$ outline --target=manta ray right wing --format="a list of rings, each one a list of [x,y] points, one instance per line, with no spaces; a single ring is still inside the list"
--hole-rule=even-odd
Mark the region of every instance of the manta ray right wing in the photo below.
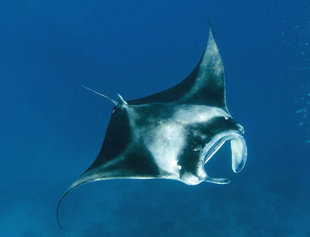
[[[134,105],[153,103],[165,103],[174,102],[190,104],[198,104],[216,106],[225,109],[227,112],[225,93],[225,86],[224,69],[221,57],[217,46],[215,40],[212,28],[210,26],[209,37],[206,49],[197,65],[190,75],[184,80],[175,86],[173,87],[155,94],[139,99],[128,101],[129,104]]]

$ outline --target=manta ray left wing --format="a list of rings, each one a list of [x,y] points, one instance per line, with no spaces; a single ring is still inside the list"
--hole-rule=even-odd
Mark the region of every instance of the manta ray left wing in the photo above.
[[[118,102],[112,100],[115,105],[100,152],[93,163],[67,190],[59,201],[56,212],[59,225],[58,213],[61,202],[67,194],[80,185],[99,180],[124,178],[133,179],[149,179],[158,178],[178,180],[189,185],[195,185],[204,181],[221,184],[228,183],[229,179],[221,178],[211,178],[205,171],[204,166],[226,141],[230,141],[232,153],[232,168],[234,172],[239,172],[245,165],[247,153],[246,143],[243,137],[244,130],[241,125],[236,122],[229,113],[226,105],[224,71],[222,61],[211,28],[210,30],[208,44],[200,61],[194,70],[187,78],[177,85],[169,89],[141,99],[133,100],[126,102],[120,95]]]

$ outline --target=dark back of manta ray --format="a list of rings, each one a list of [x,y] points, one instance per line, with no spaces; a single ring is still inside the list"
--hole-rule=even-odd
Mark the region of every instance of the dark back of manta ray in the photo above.
[[[104,162],[108,162],[114,159],[118,156],[122,154],[130,142],[131,138],[131,129],[130,129],[128,116],[125,110],[120,108],[116,106],[114,108],[102,147],[96,159],[93,163],[84,173],[85,173],[99,166]],[[159,173],[158,169],[155,163],[150,159],[151,155],[145,148],[142,143],[138,150],[134,151],[127,156],[125,161],[117,164],[118,166],[118,170],[123,170],[126,175],[136,175],[145,176],[154,175],[155,178]],[[126,168],[130,166],[134,169],[134,173],[130,174],[127,172],[131,172]]]

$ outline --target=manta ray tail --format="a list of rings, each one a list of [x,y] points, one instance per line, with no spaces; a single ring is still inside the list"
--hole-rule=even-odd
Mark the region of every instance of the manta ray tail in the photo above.
[[[118,102],[105,95],[90,88],[82,84],[81,85],[82,87],[92,92],[105,98],[111,101],[114,105],[118,105]]]

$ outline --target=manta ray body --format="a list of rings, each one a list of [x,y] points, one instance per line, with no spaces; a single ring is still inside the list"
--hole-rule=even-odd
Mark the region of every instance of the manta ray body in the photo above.
[[[247,148],[243,136],[244,128],[233,119],[226,106],[224,70],[221,57],[215,41],[212,29],[210,28],[207,47],[197,66],[187,78],[172,88],[160,92],[140,99],[126,101],[119,95],[119,101],[111,100],[115,104],[101,149],[97,157],[90,167],[69,187],[60,200],[57,207],[57,218],[59,225],[58,212],[61,202],[68,193],[80,185],[95,181],[123,178],[130,179],[173,179],[189,185],[196,185],[202,182],[208,182],[220,184],[230,183],[227,178],[212,178],[206,173],[204,166],[226,141],[230,141],[232,157],[232,170],[237,173],[242,170],[246,162],[247,154]]]

